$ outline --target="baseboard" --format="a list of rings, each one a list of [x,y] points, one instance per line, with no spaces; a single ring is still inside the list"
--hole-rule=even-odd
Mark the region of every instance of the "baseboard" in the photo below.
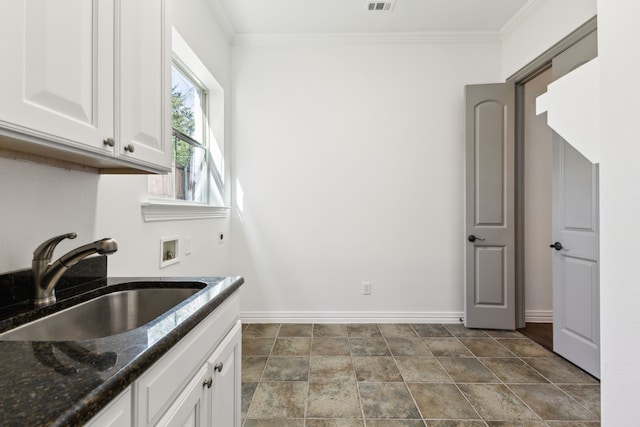
[[[271,311],[267,312],[251,311],[240,312],[240,319],[246,323],[446,323],[451,324],[456,323],[460,323],[460,318],[463,317],[463,312],[357,312],[300,311],[298,312]]]
[[[553,310],[525,310],[525,322],[532,323],[553,323]]]

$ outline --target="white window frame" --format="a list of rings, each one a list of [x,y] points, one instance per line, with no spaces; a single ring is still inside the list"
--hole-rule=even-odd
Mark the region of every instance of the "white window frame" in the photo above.
[[[178,62],[190,72],[206,89],[208,93],[206,98],[207,106],[207,115],[212,126],[205,125],[206,138],[211,161],[210,168],[213,169],[209,178],[209,198],[208,203],[194,202],[171,199],[164,199],[149,197],[147,201],[142,204],[142,211],[145,222],[218,218],[226,218],[230,209],[225,203],[228,186],[225,180],[224,141],[224,90],[211,73],[177,31],[173,27],[172,32],[172,51]],[[220,197],[216,200],[212,197],[216,194],[211,189],[212,185],[220,187]]]

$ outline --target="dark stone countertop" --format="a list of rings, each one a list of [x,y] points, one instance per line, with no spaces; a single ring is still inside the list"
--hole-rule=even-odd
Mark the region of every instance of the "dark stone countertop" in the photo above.
[[[0,424],[4,426],[72,426],[84,424],[131,384],[147,369],[241,286],[243,277],[178,277],[174,278],[113,278],[103,279],[93,284],[92,289],[75,296],[67,296],[55,305],[41,309],[20,308],[12,311],[10,316],[0,320],[0,332],[103,294],[115,291],[145,287],[190,287],[188,283],[199,282],[203,289],[168,312],[142,327],[110,337],[72,342],[0,341]]]

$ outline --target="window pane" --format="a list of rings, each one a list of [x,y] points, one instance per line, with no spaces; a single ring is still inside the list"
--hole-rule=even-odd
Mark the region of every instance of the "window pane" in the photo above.
[[[206,158],[206,149],[194,146],[174,136],[174,143],[175,165],[174,169],[175,173],[175,199],[188,201],[203,202],[207,202],[207,192],[208,182]]]
[[[179,69],[174,64],[172,67],[172,127],[189,136],[200,143],[204,144],[203,109],[203,102],[204,94],[203,90],[198,87]]]

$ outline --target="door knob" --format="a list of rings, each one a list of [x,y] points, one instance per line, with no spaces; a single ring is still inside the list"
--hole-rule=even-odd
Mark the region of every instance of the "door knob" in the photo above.
[[[471,242],[475,242],[476,240],[481,241],[485,241],[486,239],[478,237],[472,234],[468,236],[468,241]]]
[[[550,248],[553,248],[558,251],[562,250],[563,248],[562,244],[560,242],[556,242],[552,244],[551,243]]]

